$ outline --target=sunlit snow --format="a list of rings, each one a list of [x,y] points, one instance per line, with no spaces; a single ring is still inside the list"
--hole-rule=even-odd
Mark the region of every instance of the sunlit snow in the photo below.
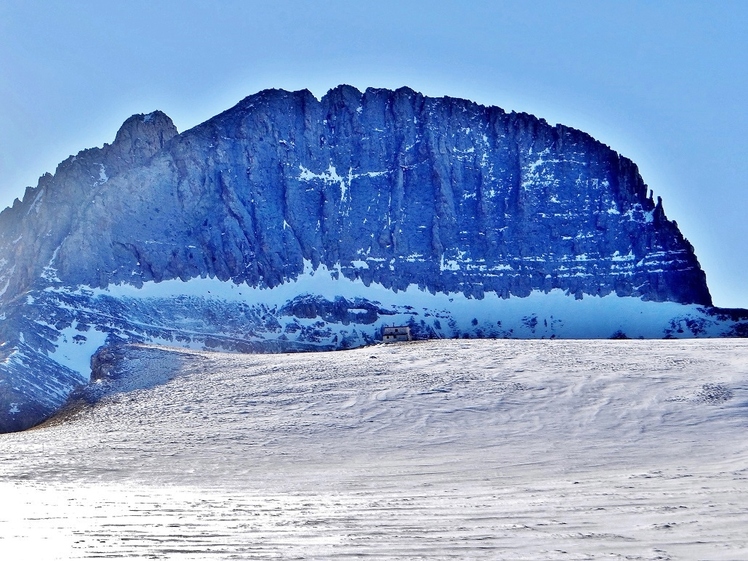
[[[130,371],[102,384],[111,393],[95,406],[83,406],[33,431],[0,435],[0,548],[40,559],[137,558],[178,559],[624,559],[748,559],[748,415],[748,342],[733,340],[586,341],[438,341],[376,346],[341,352],[274,355],[233,355],[136,347],[127,361]]]
[[[367,285],[360,279],[351,280],[322,265],[315,269],[306,261],[304,273],[296,279],[272,288],[261,288],[221,281],[215,278],[194,278],[187,281],[173,280],[143,283],[141,289],[127,284],[111,285],[105,289],[91,289],[91,293],[130,298],[170,298],[181,295],[279,307],[301,294],[318,295],[330,300],[340,297],[351,299],[360,298],[378,302],[389,308],[412,308],[431,315],[442,313],[468,332],[476,319],[483,323],[486,318],[500,318],[501,329],[518,337],[537,337],[557,335],[568,338],[600,337],[601,332],[611,336],[619,331],[631,337],[662,338],[664,329],[673,319],[691,313],[698,315],[699,306],[665,302],[652,302],[633,297],[619,297],[613,294],[601,297],[588,295],[578,300],[558,288],[549,292],[535,291],[526,297],[503,298],[490,291],[481,299],[470,298],[461,293],[433,293],[411,284],[406,290],[394,291],[374,282]],[[382,326],[377,323],[370,325],[354,325],[358,329],[376,331]],[[409,315],[385,317],[388,322],[409,320]],[[442,262],[443,269],[457,266],[455,261]],[[359,260],[353,266],[363,268],[365,261]],[[717,331],[707,334],[720,335]]]

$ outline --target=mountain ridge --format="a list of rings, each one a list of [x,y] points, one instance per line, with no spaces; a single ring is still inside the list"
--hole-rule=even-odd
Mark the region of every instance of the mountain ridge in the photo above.
[[[130,116],[111,143],[72,155],[0,215],[0,360],[0,431],[27,427],[55,411],[70,393],[90,379],[90,360],[99,348],[134,341],[252,352],[344,348],[375,342],[385,322],[409,323],[417,337],[603,337],[732,336],[744,333],[746,316],[713,308],[705,277],[692,247],[641,178],[634,163],[583,132],[534,117],[455,98],[430,98],[407,88],[392,90],[338,86],[318,100],[308,91],[266,90],[247,97],[231,108],[181,134],[162,111]]]
[[[607,285],[595,290],[587,290],[572,278],[566,277],[549,267],[534,266],[538,274],[557,276],[551,283],[541,282],[529,270],[512,276],[518,281],[513,283],[505,272],[500,275],[508,282],[488,284],[487,289],[509,294],[526,295],[533,289],[546,290],[560,288],[577,293],[611,293],[634,295],[656,300],[669,300],[710,305],[711,301],[706,283],[690,244],[682,237],[674,224],[667,220],[660,201],[656,204],[646,193],[647,187],[641,180],[635,165],[585,134],[561,125],[552,128],[543,121],[525,114],[508,114],[497,108],[485,108],[476,104],[451,98],[434,99],[421,96],[408,88],[395,91],[372,89],[363,94],[349,87],[338,87],[318,101],[308,91],[286,92],[279,90],[267,90],[246,98],[234,107],[180,135],[173,134],[173,148],[161,153],[156,163],[151,162],[147,173],[162,176],[164,184],[178,187],[187,176],[190,185],[186,192],[174,192],[162,202],[173,207],[181,205],[179,220],[191,219],[190,227],[179,233],[189,239],[200,226],[214,232],[222,226],[232,228],[233,248],[218,248],[222,240],[201,239],[202,263],[191,267],[189,254],[180,255],[176,263],[164,263],[156,256],[146,255],[146,265],[139,265],[141,255],[150,253],[146,247],[125,247],[121,240],[112,240],[113,250],[101,257],[105,263],[91,259],[85,240],[95,238],[93,229],[110,220],[88,207],[81,223],[79,237],[61,249],[59,272],[63,280],[87,269],[88,278],[71,280],[102,287],[112,282],[131,282],[128,273],[110,273],[99,279],[90,269],[94,267],[112,269],[126,257],[134,258],[135,283],[142,279],[189,278],[203,273],[237,281],[264,282],[274,285],[286,278],[301,271],[303,258],[316,263],[323,262],[330,268],[341,258],[355,262],[358,255],[340,255],[341,226],[351,227],[352,222],[342,224],[341,216],[357,209],[344,205],[356,188],[350,184],[369,183],[369,189],[388,188],[390,198],[402,199],[406,187],[421,188],[413,200],[433,200],[430,208],[425,208],[411,220],[395,205],[385,205],[371,197],[355,202],[376,205],[380,215],[396,221],[410,230],[401,236],[401,231],[383,224],[366,232],[370,236],[376,236],[380,245],[393,250],[379,252],[378,259],[398,259],[397,267],[415,269],[403,260],[410,252],[422,255],[425,266],[431,265],[449,250],[457,258],[460,244],[466,244],[465,236],[455,228],[457,212],[476,217],[467,236],[486,236],[481,253],[504,248],[513,243],[518,246],[505,251],[521,258],[540,253],[546,239],[541,239],[529,247],[522,247],[523,243],[531,239],[535,217],[547,210],[530,196],[522,197],[520,182],[542,165],[542,156],[527,164],[529,174],[515,168],[532,155],[533,145],[527,146],[528,156],[518,152],[516,145],[524,141],[526,136],[545,150],[556,149],[563,152],[565,145],[577,146],[600,152],[597,164],[608,169],[597,170],[607,176],[600,181],[610,181],[610,205],[623,204],[632,215],[629,223],[654,222],[656,227],[650,230],[664,239],[648,240],[649,245],[660,245],[664,251],[669,251],[668,245],[674,245],[673,254],[681,253],[683,267],[678,271],[667,271],[672,275],[682,272],[684,278],[674,282],[661,279],[660,270],[640,276],[617,275],[613,264],[606,264],[607,271],[596,271],[597,276],[604,272],[609,276]],[[442,161],[446,150],[459,151],[457,146],[445,146],[446,134],[427,125],[421,134],[411,131],[398,137],[379,139],[396,145],[373,151],[371,146],[352,146],[362,154],[341,154],[337,147],[351,148],[347,144],[350,130],[362,125],[355,118],[343,119],[333,114],[336,109],[352,117],[351,106],[365,101],[366,94],[374,97],[368,105],[402,104],[409,117],[390,125],[397,131],[405,121],[415,121],[436,110],[467,112],[468,108],[479,112],[470,117],[502,118],[503,133],[509,136],[507,152],[510,160],[500,177],[476,177],[476,169],[492,163],[468,161],[466,165],[460,165],[461,156],[452,154],[448,162]],[[432,269],[428,271],[428,277],[442,282],[435,290],[453,290],[459,284],[464,292],[480,296],[480,286],[473,289],[468,285],[476,279],[463,279],[465,271],[453,274]],[[214,208],[197,210],[192,216],[186,215],[192,211],[184,206],[184,198],[192,200],[195,194],[194,185],[202,181],[202,197],[220,193],[221,200],[211,202]],[[301,132],[292,127],[272,129],[274,115],[288,113],[297,104],[306,124]],[[589,245],[558,232],[567,242],[561,253],[573,256],[584,255]],[[113,196],[100,188],[93,198],[110,207],[127,207],[128,201]],[[310,234],[314,226],[299,215],[298,206],[307,206],[302,211],[314,213],[327,229],[318,235]],[[588,214],[598,223],[589,225],[583,235],[595,237],[600,229],[608,229],[605,213]],[[306,154],[298,154],[299,150],[286,150],[287,154],[279,154],[278,146],[287,147],[289,141],[279,137],[284,134],[306,143]],[[426,276],[423,271],[406,271],[406,275],[388,275],[384,268],[379,267],[378,274],[386,282],[396,286],[399,279],[415,275]],[[256,246],[269,244],[277,246],[295,245],[281,256],[256,251]],[[161,206],[155,205],[142,205],[133,211],[137,215],[150,214],[149,219],[162,218],[153,215],[161,213]],[[633,245],[623,240],[619,254],[612,248],[605,248],[603,257],[610,260],[625,254]],[[223,224],[212,225],[201,219],[208,210],[230,215],[221,217]],[[273,203],[272,213],[252,203],[255,194],[265,197],[264,204]],[[98,177],[91,173],[96,185],[103,185],[101,173],[108,179],[105,164],[98,162]],[[408,155],[409,141],[418,142],[419,135],[425,139],[419,143],[419,155]],[[455,186],[463,186],[471,182],[474,192],[464,189],[462,202],[455,194]],[[245,148],[248,154],[225,154],[231,144],[234,149],[238,143]],[[366,162],[366,155],[384,153],[384,162]],[[317,183],[312,197],[305,197],[300,187]],[[476,138],[462,139],[466,151],[475,150]],[[239,270],[242,266],[254,266],[251,261],[255,256],[258,262],[253,273]],[[190,157],[190,151],[207,160],[202,167]],[[285,160],[286,168],[274,174],[267,171]],[[637,260],[652,248],[634,247]],[[280,226],[291,231],[293,240],[275,231]],[[428,235],[424,243],[416,243],[420,228]],[[124,125],[112,146],[121,147]],[[504,236],[495,222],[503,222],[510,235]],[[423,174],[411,168],[425,162],[427,168]],[[270,134],[276,147],[269,146],[262,134]],[[552,228],[561,229],[571,221],[557,221]],[[353,245],[360,250],[368,240],[357,239]],[[283,186],[285,200],[278,199],[277,185]],[[504,193],[497,193],[493,185],[509,186]],[[149,196],[153,199],[162,194],[153,192],[159,186],[152,186]],[[575,207],[576,201],[571,201],[562,211],[567,212]],[[320,143],[319,149],[309,144],[307,136]],[[254,177],[237,177],[237,168],[241,170]],[[631,290],[635,283],[646,285],[644,290]],[[170,231],[160,243],[166,243],[175,235]],[[375,131],[384,131],[375,123],[366,122]],[[611,205],[606,212],[620,214],[620,210]],[[588,199],[592,201],[597,193],[585,193]],[[472,205],[464,198],[480,199]],[[254,234],[245,241],[241,239],[245,233]],[[481,191],[482,187],[491,186],[488,194]],[[354,131],[363,139],[367,138],[362,131]],[[404,177],[405,171],[410,169],[412,177]],[[300,205],[287,200],[295,196]],[[111,178],[121,178],[116,169]],[[485,133],[479,139],[490,142]],[[260,186],[254,194],[250,189],[254,186]],[[288,263],[293,263],[293,271],[288,270]],[[623,235],[635,237],[630,230]],[[386,91],[385,100],[377,99]],[[351,100],[357,92],[361,98]],[[417,162],[422,155],[427,161]],[[252,168],[253,159],[260,161]],[[609,240],[613,245],[622,240]],[[145,178],[153,185],[155,179]],[[337,166],[330,161],[338,158]],[[198,177],[188,177],[196,171]],[[133,191],[132,196],[144,196]],[[485,274],[478,282],[485,282]],[[99,249],[110,249],[99,244]],[[549,200],[558,200],[552,194]],[[459,145],[461,138],[452,143]],[[432,102],[433,107],[423,107]]]

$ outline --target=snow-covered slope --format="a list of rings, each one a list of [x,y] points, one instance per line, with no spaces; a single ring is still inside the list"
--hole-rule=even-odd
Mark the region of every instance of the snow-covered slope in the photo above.
[[[20,545],[28,556],[44,559],[131,558],[190,559],[230,558],[251,559],[609,559],[734,560],[748,558],[748,415],[748,342],[736,340],[553,340],[435,341],[370,347],[338,352],[271,355],[248,355],[131,347],[108,359],[109,374],[85,392],[89,402],[35,430],[0,436],[0,543],[6,552]]]
[[[491,292],[478,299],[458,293],[433,293],[414,286],[395,292],[376,283],[366,285],[360,280],[351,280],[322,266],[315,270],[310,267],[296,279],[271,289],[206,278],[143,283],[141,287],[114,285],[103,289],[54,287],[27,295],[28,304],[5,320],[18,328],[20,342],[6,354],[0,368],[5,377],[0,382],[0,427],[14,431],[33,425],[61,407],[72,391],[90,381],[93,356],[100,347],[113,347],[132,341],[236,352],[283,352],[353,348],[378,342],[384,325],[409,325],[414,338],[595,338],[604,335],[610,338],[714,337],[743,335],[744,316],[697,305],[645,301],[636,297],[590,296],[578,300],[557,289],[547,293],[536,291],[525,297],[502,298]]]

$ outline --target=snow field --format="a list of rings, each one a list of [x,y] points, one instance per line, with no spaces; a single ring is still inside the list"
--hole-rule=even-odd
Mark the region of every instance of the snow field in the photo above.
[[[0,436],[0,548],[30,543],[50,559],[109,557],[177,559],[355,559],[748,559],[748,408],[748,342],[737,340],[579,341],[480,340],[381,345],[342,352],[281,355],[235,355],[144,347],[133,349],[120,379],[105,383],[109,394],[94,406],[84,406],[36,430]]]

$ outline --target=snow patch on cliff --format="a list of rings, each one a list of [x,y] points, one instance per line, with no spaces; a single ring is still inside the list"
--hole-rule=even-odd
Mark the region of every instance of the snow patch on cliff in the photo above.
[[[701,316],[700,306],[667,302],[652,302],[633,297],[605,296],[586,296],[579,299],[559,289],[548,292],[533,291],[526,297],[512,296],[506,299],[490,291],[481,299],[468,297],[461,293],[433,293],[412,284],[404,290],[393,290],[373,281],[367,285],[360,279],[349,279],[340,274],[340,266],[329,269],[323,265],[315,268],[308,261],[303,272],[297,278],[272,288],[261,288],[210,278],[196,278],[188,281],[174,280],[144,283],[141,288],[126,284],[112,285],[104,289],[82,289],[89,293],[120,298],[171,298],[189,296],[277,309],[301,295],[320,297],[330,301],[340,298],[373,302],[394,313],[374,325],[354,323],[347,327],[370,332],[386,319],[388,323],[418,321],[445,337],[473,334],[486,336],[544,338],[598,338],[621,334],[631,337],[660,338],[668,335],[685,337],[721,334],[717,325],[699,324],[697,332],[684,327],[680,323]]]
[[[91,367],[91,357],[106,342],[107,334],[94,329],[80,330],[77,321],[73,324],[59,331],[60,335],[55,344],[57,349],[48,356],[58,363],[78,373],[81,381],[85,382],[90,379]]]

